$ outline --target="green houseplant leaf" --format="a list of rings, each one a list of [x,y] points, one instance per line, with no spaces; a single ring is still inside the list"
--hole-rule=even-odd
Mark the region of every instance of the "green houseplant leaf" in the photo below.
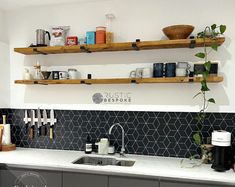
[[[193,137],[195,143],[200,146],[202,141],[201,138],[200,133],[198,132],[194,134]]]
[[[207,100],[208,102],[216,104],[214,103],[216,103],[214,98],[211,98]]]
[[[218,44],[217,43],[213,43],[211,46],[212,49],[216,51],[218,50]]]
[[[202,52],[198,53],[195,55],[195,56],[202,59],[205,58],[205,53],[200,53]]]
[[[206,80],[202,80],[204,81],[201,81],[201,91],[209,91],[210,90],[207,85],[207,81]]]
[[[206,63],[205,61],[204,66],[207,72],[208,71],[209,72],[211,68],[211,62],[209,61],[207,62]]]
[[[226,30],[226,25],[220,25],[220,34],[224,34],[224,33]]]
[[[212,26],[211,24],[211,29],[214,30],[218,27],[216,26],[218,25],[214,24]]]

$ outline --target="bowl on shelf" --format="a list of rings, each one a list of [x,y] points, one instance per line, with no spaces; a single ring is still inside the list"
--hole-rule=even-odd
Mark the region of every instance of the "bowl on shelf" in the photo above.
[[[193,31],[194,30],[194,26],[190,25],[171,25],[173,26],[169,26],[162,29],[163,33],[171,40],[182,39],[187,39]]]
[[[50,79],[49,78],[51,74],[51,72],[49,71],[41,71],[41,73],[43,77],[44,80]]]

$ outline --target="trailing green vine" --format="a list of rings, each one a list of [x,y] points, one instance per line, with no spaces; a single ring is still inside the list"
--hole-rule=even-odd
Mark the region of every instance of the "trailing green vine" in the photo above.
[[[217,26],[218,25],[214,24],[209,27],[208,25],[204,30],[204,31],[200,32],[197,34],[197,38],[202,38],[204,41],[204,45],[203,52],[200,52],[194,55],[197,57],[204,60],[204,70],[200,72],[196,72],[197,74],[201,74],[202,75],[201,86],[200,91],[193,98],[201,96],[203,101],[202,106],[196,117],[196,119],[198,122],[198,128],[197,132],[193,134],[193,139],[196,144],[201,147],[202,143],[202,130],[204,122],[206,117],[206,113],[205,113],[210,103],[215,104],[216,102],[214,98],[209,98],[208,99],[207,94],[210,90],[207,84],[207,78],[208,78],[211,67],[211,62],[209,59],[209,55],[210,55],[212,51],[218,51],[219,44],[217,42],[217,37],[223,35],[226,30],[226,26],[225,25],[221,25]],[[211,46],[208,47],[206,44],[206,39],[210,39],[213,41]]]

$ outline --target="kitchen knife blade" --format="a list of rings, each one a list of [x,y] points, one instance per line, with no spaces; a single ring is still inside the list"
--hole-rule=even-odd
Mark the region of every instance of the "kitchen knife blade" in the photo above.
[[[54,129],[54,111],[55,110],[51,109],[50,114],[50,139],[53,139],[54,137],[54,131],[53,133]]]
[[[42,125],[41,118],[41,112],[39,107],[37,110],[37,116],[38,120],[37,127],[37,132],[38,136],[41,136],[42,135],[41,130]]]
[[[35,111],[33,110],[32,109],[30,115],[31,119],[30,126],[30,130],[29,135],[30,139],[33,139],[34,138],[34,134],[35,122]]]
[[[47,113],[45,109],[43,111],[43,120],[42,131],[42,135],[45,136],[47,135]]]
[[[28,118],[28,112],[29,111],[25,110],[25,117],[23,118],[25,118],[24,122],[25,120],[25,124],[24,133],[27,134],[28,132],[28,121],[29,123]]]

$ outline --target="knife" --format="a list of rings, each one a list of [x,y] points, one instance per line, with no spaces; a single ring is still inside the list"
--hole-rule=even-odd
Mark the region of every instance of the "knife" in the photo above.
[[[28,118],[28,113],[26,109],[25,111],[25,120],[24,118],[25,124],[24,133],[27,134],[28,132],[28,121],[29,123]]]
[[[38,120],[37,127],[37,132],[38,136],[41,136],[42,135],[41,130],[42,123],[41,120],[41,115],[40,108],[38,108],[37,111],[37,116]]]
[[[53,139],[54,137],[54,131],[53,133],[54,129],[54,122],[55,124],[54,117],[54,111],[55,110],[51,109],[50,114],[50,139]]]
[[[34,133],[35,123],[34,119],[35,121],[35,114],[34,110],[31,110],[31,112],[30,117],[31,115],[30,129],[29,135],[30,139],[33,139],[34,137]]]
[[[42,135],[45,136],[47,135],[47,114],[45,108],[43,111],[43,120],[42,131]]]

